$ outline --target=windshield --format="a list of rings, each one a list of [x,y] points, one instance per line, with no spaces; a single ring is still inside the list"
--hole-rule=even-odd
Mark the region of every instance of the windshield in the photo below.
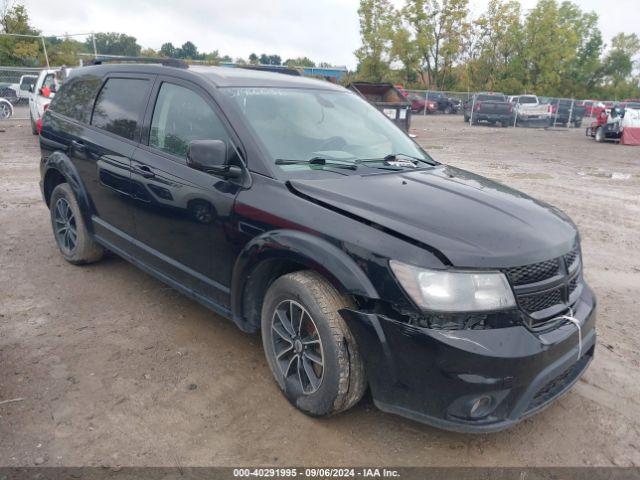
[[[267,151],[272,161],[285,171],[316,169],[318,164],[284,164],[283,160],[306,162],[319,158],[326,159],[327,163],[340,161],[349,164],[367,160],[380,159],[390,155],[403,155],[427,162],[433,162],[414,142],[374,107],[351,92],[304,89],[272,88],[247,88],[222,89],[232,98]]]

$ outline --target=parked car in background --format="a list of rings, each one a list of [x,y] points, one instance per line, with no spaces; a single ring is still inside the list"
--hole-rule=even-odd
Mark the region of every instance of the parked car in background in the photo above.
[[[548,105],[541,102],[536,95],[532,95],[526,94],[513,97],[512,102],[516,119],[516,125],[527,126],[532,124],[547,125],[550,114],[549,107]]]
[[[486,121],[492,124],[500,123],[502,127],[507,127],[513,123],[514,110],[513,106],[502,93],[489,93],[482,93],[474,94],[470,100],[464,103],[464,122],[470,122],[475,125],[482,121]]]
[[[449,114],[456,113],[456,103],[453,101],[443,93],[438,91],[427,91],[426,94],[426,99],[429,101],[434,101],[437,105],[437,111],[442,113]]]
[[[13,106],[9,101],[3,98],[0,98],[0,120],[6,120],[12,117],[13,113],[14,113]]]
[[[549,126],[558,126],[567,127],[570,123],[576,128],[581,127],[583,119],[585,115],[585,107],[573,99],[548,97],[543,100],[548,104],[550,113],[548,121]]]
[[[596,347],[596,299],[583,276],[580,237],[575,223],[559,209],[481,176],[437,162],[395,124],[362,97],[330,82],[239,68],[123,64],[79,68],[64,85],[45,114],[40,137],[42,195],[50,211],[52,233],[63,258],[74,265],[97,262],[108,249],[233,322],[246,333],[260,333],[267,363],[282,394],[299,410],[316,418],[351,409],[368,389],[378,408],[445,429],[484,433],[504,429],[540,411],[571,388],[588,368]],[[200,199],[214,208],[195,216],[183,202],[150,202],[143,192],[165,198]],[[502,94],[478,97],[481,106],[509,104]],[[118,299],[101,296],[94,298],[99,309]],[[578,406],[569,415],[583,415]],[[135,292],[143,303],[145,292]]]
[[[10,102],[12,105],[18,103],[19,98],[17,94],[11,83],[0,83],[0,97]]]
[[[625,110],[619,107],[615,107],[609,110],[602,110],[594,122],[592,122],[586,130],[586,135],[594,138],[596,142],[600,143],[606,141],[620,141],[623,133],[623,128],[622,123],[625,114]]]
[[[602,111],[606,108],[605,103],[599,100],[584,100],[578,103],[585,107],[585,117],[598,117]]]
[[[29,104],[31,131],[36,136],[39,132],[41,127],[42,117],[55,95],[61,83],[60,75],[61,69],[46,69],[41,71],[34,84],[30,87],[31,91],[29,95]]]
[[[438,105],[436,101],[432,100],[427,100],[424,94],[413,93],[409,93],[407,98],[411,103],[411,109],[413,113],[422,114],[432,114],[438,111]]]
[[[19,82],[15,84],[12,84],[12,87],[16,93],[19,100],[23,100],[28,101],[30,95],[37,80],[38,75],[27,74],[29,75],[22,75]]]

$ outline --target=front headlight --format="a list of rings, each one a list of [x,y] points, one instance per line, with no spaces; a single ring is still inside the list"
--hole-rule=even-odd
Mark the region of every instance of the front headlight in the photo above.
[[[516,303],[512,291],[504,274],[499,272],[464,272],[423,269],[396,261],[391,259],[390,266],[401,286],[416,304],[421,308],[425,310],[445,312],[471,312],[496,310],[515,307]]]

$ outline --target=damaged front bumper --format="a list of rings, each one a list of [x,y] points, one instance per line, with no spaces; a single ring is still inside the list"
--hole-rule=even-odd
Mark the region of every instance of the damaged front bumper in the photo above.
[[[569,322],[545,333],[533,332],[524,326],[479,330],[438,330],[412,326],[379,314],[347,310],[340,311],[355,337],[363,358],[374,402],[379,409],[447,430],[484,433],[502,430],[540,411],[568,390],[582,375],[593,358],[596,337],[595,322],[595,299],[587,284],[573,307],[574,317],[580,321],[580,328]],[[578,343],[578,330],[583,337]]]

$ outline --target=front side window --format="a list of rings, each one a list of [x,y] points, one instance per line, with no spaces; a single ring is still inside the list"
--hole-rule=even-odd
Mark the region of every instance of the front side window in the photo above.
[[[307,161],[315,157],[342,160],[348,162],[383,158],[388,155],[401,154],[429,161],[424,153],[410,138],[370,104],[351,92],[307,89],[265,88],[226,88],[222,90],[232,99],[267,151],[272,161],[278,164],[282,160]],[[294,171],[292,166],[280,165],[281,170]]]
[[[92,125],[130,140],[135,140],[138,131],[140,116],[147,99],[148,81],[144,79],[120,78],[110,78],[104,85],[96,101],[91,122]]]
[[[159,91],[153,114],[149,142],[149,146],[181,158],[186,158],[187,149],[190,142],[194,140],[223,140],[227,145],[227,151],[231,154],[233,150],[230,146],[230,140],[222,123],[211,107],[200,95],[189,89],[181,86],[169,83],[163,83]]]

